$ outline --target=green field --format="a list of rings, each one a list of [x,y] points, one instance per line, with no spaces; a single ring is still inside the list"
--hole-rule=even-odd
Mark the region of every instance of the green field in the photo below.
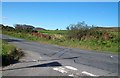
[[[38,30],[38,32],[51,35],[55,34],[64,35],[65,35],[69,32],[66,30]]]

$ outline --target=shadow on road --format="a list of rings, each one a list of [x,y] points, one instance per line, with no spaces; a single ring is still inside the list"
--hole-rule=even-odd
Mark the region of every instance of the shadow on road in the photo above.
[[[22,42],[22,40],[12,39],[1,39],[8,42]]]
[[[53,59],[42,60],[30,61],[19,61],[19,63],[28,63],[33,62],[46,61],[50,61],[59,60],[63,60],[68,59],[66,60],[70,59],[74,59],[73,60],[76,58],[79,58],[79,56],[75,57],[71,57],[65,58]]]
[[[16,68],[6,69],[1,70],[3,71],[11,70],[20,69],[28,68],[39,67],[50,67],[63,66],[58,62],[49,62],[51,63],[47,63],[35,65],[23,67]]]

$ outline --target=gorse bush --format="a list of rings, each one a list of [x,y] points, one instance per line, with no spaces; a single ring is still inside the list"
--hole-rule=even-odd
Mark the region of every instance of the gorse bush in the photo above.
[[[93,26],[89,26],[83,21],[84,22],[79,22],[76,24],[70,24],[67,28],[68,31],[69,29],[68,38],[70,39],[74,38],[75,39],[80,39],[78,40],[84,39],[90,37],[94,38],[98,38],[103,37],[101,36],[105,33],[101,31],[97,31],[95,27]]]

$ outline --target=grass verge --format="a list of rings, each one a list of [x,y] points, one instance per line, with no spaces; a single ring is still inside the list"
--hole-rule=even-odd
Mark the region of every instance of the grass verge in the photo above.
[[[21,49],[17,49],[14,45],[10,44],[7,42],[3,40],[0,40],[1,45],[2,43],[2,49],[1,47],[2,51],[0,53],[0,57],[2,57],[2,66],[6,66],[10,64],[14,63],[18,61],[20,57],[24,55],[22,50]]]
[[[98,52],[105,52],[109,53],[116,54],[120,53],[118,50],[118,48],[120,48],[119,44],[118,43],[118,42],[107,41],[99,40],[93,39],[95,40],[83,40],[81,41],[73,39],[75,40],[61,39],[50,40],[37,37],[27,33],[21,33],[9,32],[5,32],[4,30],[4,34],[19,38],[22,38],[28,40],[40,42],[48,44],[54,44],[67,47],[84,49],[87,50],[94,50]],[[51,33],[55,33],[55,30],[54,32],[52,31]],[[50,31],[51,30],[47,31],[50,32]]]

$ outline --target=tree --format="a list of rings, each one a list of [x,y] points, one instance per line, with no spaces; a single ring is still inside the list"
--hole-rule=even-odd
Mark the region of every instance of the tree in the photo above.
[[[0,28],[3,30],[11,31],[15,30],[13,27],[9,26],[5,26],[2,24],[0,24]]]
[[[21,32],[32,32],[33,31],[35,27],[31,26],[32,25],[28,25],[22,24],[24,25],[20,24],[16,24],[14,25],[16,30],[16,31]]]
[[[68,34],[68,38],[72,39],[71,38],[79,39],[80,41],[80,39],[88,34],[89,30],[91,27],[87,25],[84,21],[80,22],[76,23],[78,24],[70,24],[67,28],[67,30],[70,30]]]
[[[55,30],[60,30],[58,28]]]
[[[68,30],[70,30],[68,25],[66,28]]]

